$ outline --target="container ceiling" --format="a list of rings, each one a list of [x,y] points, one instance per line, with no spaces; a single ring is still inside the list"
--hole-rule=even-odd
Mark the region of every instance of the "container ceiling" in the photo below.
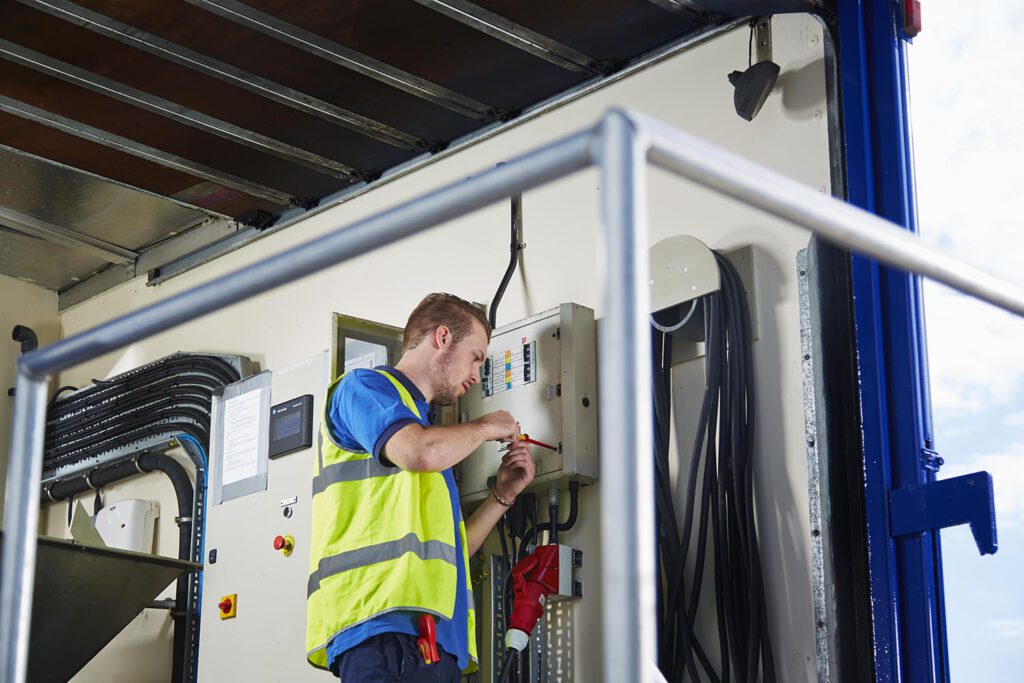
[[[147,0],[0,0],[0,245],[0,272],[65,293],[98,272],[119,268],[123,278],[132,277],[146,254],[193,233],[192,241],[166,253],[182,255],[223,237],[226,231],[191,232],[218,220],[261,230],[297,207],[308,209],[345,190],[374,181],[390,168],[443,151],[452,141],[515,118],[530,107],[609,76],[663,48],[714,31],[732,18],[687,0],[608,0],[529,2],[518,0],[305,0],[185,0],[178,2]]]

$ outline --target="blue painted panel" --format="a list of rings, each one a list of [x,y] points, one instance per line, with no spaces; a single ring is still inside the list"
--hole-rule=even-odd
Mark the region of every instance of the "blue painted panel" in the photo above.
[[[934,480],[934,471],[924,466],[922,451],[933,446],[919,281],[860,257],[853,257],[852,270],[860,382],[868,548],[874,631],[876,681],[924,681],[947,680],[939,537],[935,530],[893,538],[889,523],[889,492],[895,488],[922,485]],[[842,0],[839,4],[840,62],[849,201],[915,231],[915,204],[907,111],[905,54],[897,29],[897,3],[883,0]]]

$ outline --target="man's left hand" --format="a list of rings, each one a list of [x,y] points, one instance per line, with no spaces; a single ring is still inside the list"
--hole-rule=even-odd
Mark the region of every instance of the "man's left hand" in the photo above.
[[[506,500],[510,501],[520,494],[532,481],[535,475],[535,464],[533,460],[530,445],[519,441],[513,443],[503,457],[497,473],[496,488],[499,494]]]

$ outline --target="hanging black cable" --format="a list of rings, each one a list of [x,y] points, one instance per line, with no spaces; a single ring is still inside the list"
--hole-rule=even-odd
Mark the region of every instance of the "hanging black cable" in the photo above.
[[[756,418],[750,315],[745,293],[737,271],[726,259],[716,254],[721,276],[721,290],[704,298],[706,387],[700,409],[683,504],[681,527],[677,526],[668,455],[671,418],[671,338],[661,329],[652,332],[655,466],[658,557],[663,579],[658,597],[659,633],[659,666],[669,681],[702,681],[701,672],[713,683],[732,681],[775,683],[774,663],[769,634],[754,508],[753,471]],[[721,674],[715,672],[694,628],[702,594],[709,544],[713,569],[715,605],[718,621],[718,645]],[[691,551],[695,554],[692,580],[684,583],[684,573]]]
[[[510,257],[508,265],[489,308],[488,319],[492,330],[496,328],[497,309],[515,270],[518,258],[519,251],[525,247],[520,241],[519,236],[522,218],[522,195],[514,195],[511,200],[511,230]]]

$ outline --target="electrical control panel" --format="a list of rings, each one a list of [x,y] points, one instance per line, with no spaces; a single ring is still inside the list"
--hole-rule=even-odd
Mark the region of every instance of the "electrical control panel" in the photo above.
[[[492,336],[480,383],[462,398],[459,405],[460,421],[468,421],[497,410],[507,410],[519,421],[522,432],[534,440],[553,447],[533,445],[533,455],[537,466],[534,487],[546,488],[567,484],[569,480],[592,481],[598,477],[597,448],[596,343],[594,314],[590,308],[567,302],[556,308],[496,329]],[[464,502],[479,500],[486,495],[501,460],[503,444],[487,441],[459,465],[461,497]]]
[[[322,681],[331,677],[309,666],[305,659],[306,592],[309,574],[310,484],[317,452],[315,436],[312,445],[268,462],[266,489],[218,504],[208,501],[203,580],[198,683],[236,680],[287,681],[297,683]],[[328,351],[281,367],[272,367],[271,398],[274,405],[291,405],[311,395],[310,406],[294,406],[297,412],[311,414],[315,431],[318,427],[331,365]],[[293,425],[285,423],[280,432],[290,435]]]

